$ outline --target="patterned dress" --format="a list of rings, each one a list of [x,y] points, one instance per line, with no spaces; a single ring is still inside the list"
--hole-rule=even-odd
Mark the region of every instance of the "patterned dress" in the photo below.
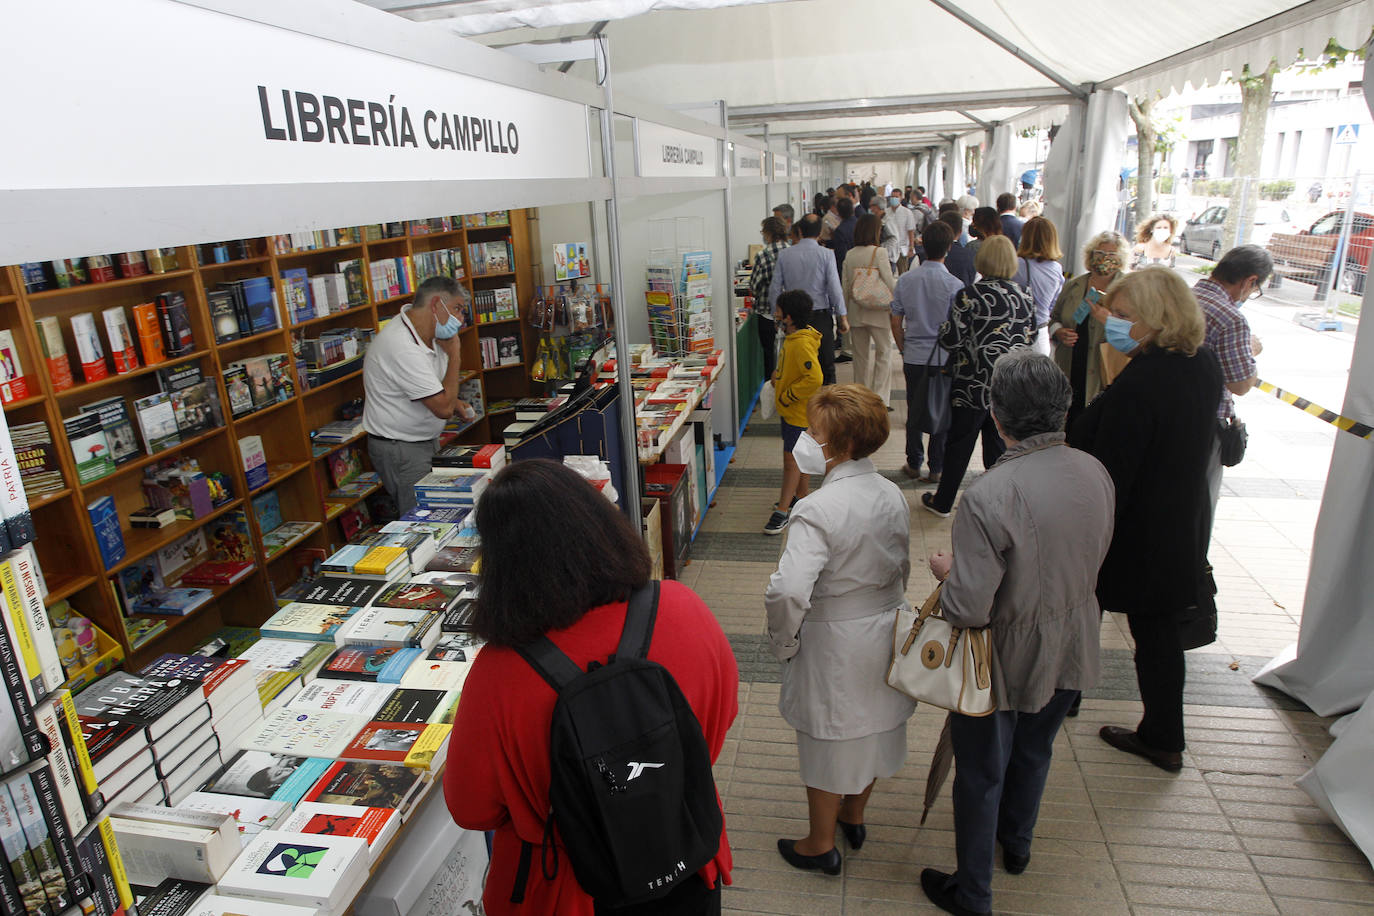
[[[989,391],[993,365],[1000,356],[1017,347],[1029,347],[1035,336],[1034,303],[1029,293],[1010,280],[985,278],[965,287],[955,296],[948,318],[940,328],[940,345],[950,352],[952,369],[951,400],[953,406],[987,410],[990,406]]]

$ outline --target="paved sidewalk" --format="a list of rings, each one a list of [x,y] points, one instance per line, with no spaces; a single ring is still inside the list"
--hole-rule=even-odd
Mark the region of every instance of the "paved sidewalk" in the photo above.
[[[1297,636],[1315,522],[1336,429],[1257,390],[1238,402],[1251,433],[1249,456],[1227,474],[1212,554],[1218,575],[1221,634],[1217,644],[1191,653],[1186,711],[1189,743],[1183,773],[1173,776],[1104,746],[1095,734],[1102,724],[1133,724],[1140,712],[1125,624],[1109,614],[1103,623],[1104,679],[1059,737],[1029,870],[1017,878],[998,871],[994,882],[995,912],[1035,914],[1156,914],[1176,912],[1319,914],[1374,913],[1374,869],[1293,783],[1329,745],[1328,721],[1249,680],[1256,669]],[[783,544],[760,533],[780,485],[778,424],[753,418],[694,547],[683,580],[703,595],[730,636],[741,667],[740,713],[716,768],[737,866],[723,902],[730,913],[867,914],[934,912],[917,885],[921,867],[953,868],[953,825],[948,786],[924,827],[917,826],[929,757],[944,714],[922,706],[910,724],[908,762],[898,777],[878,784],[869,808],[870,840],[858,854],[842,846],[844,873],[835,878],[792,870],[776,854],[776,839],[806,833],[805,793],[798,779],[794,734],[777,713],[779,667],[766,646],[761,596]],[[1310,331],[1292,323],[1284,306],[1263,301],[1245,308],[1264,345],[1260,377],[1339,410],[1353,337]],[[894,397],[893,436],[874,459],[906,491],[911,508],[912,596],[924,596],[933,585],[923,558],[949,543],[951,523],[919,509],[919,488],[899,475],[905,410],[901,395]],[[840,381],[850,378],[850,366],[840,366]]]

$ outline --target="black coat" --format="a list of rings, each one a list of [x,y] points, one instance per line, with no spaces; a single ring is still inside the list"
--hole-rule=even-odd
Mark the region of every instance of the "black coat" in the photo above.
[[[1206,478],[1217,422],[1216,408],[1223,387],[1219,360],[1204,347],[1193,358],[1165,350],[1151,350],[1134,357],[1113,384],[1083,410],[1070,431],[1069,443],[1094,455],[1107,469],[1116,487],[1116,519],[1114,537],[1098,577],[1097,597],[1105,610],[1143,614],[1174,612],[1198,603],[1199,582],[1205,559],[1211,507]]]

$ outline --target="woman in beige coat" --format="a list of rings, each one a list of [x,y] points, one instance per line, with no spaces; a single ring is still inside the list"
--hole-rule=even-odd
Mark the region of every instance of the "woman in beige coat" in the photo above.
[[[898,773],[906,755],[906,723],[916,704],[885,683],[897,610],[902,607],[909,570],[909,509],[900,488],[877,472],[870,456],[888,439],[888,415],[874,392],[854,384],[824,387],[809,400],[809,430],[801,434],[793,454],[804,473],[826,473],[823,486],[793,507],[785,550],[764,597],[769,637],[776,657],[786,662],[778,707],[785,720],[796,730],[801,776],[807,792],[810,832],[800,840],[778,839],[779,853],[793,867],[840,874],[842,860],[834,841],[837,824],[854,850],[865,841],[864,809],[875,780]]]
[[[1050,315],[1048,331],[1053,344],[1053,360],[1069,378],[1073,396],[1066,421],[1070,426],[1084,407],[1094,399],[1105,386],[1102,368],[1101,351],[1105,338],[1106,310],[1096,304],[1110,284],[1121,276],[1131,254],[1127,240],[1119,233],[1109,230],[1094,236],[1084,248],[1083,257],[1087,272],[1065,282]]]
[[[847,254],[843,264],[841,283],[849,319],[853,350],[854,380],[877,393],[885,408],[889,407],[892,385],[892,375],[898,355],[895,349],[890,328],[890,305],[895,284],[887,252],[880,244],[881,218],[867,213],[858,220],[854,235],[855,245]],[[886,289],[885,300],[880,304],[859,302],[854,297],[854,283],[862,270],[874,269]]]

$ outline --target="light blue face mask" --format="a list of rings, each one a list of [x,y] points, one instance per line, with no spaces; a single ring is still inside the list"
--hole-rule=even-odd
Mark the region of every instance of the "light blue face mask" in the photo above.
[[[896,197],[889,197],[888,200],[890,207],[894,208],[898,207],[901,203],[900,198]]]
[[[1105,324],[1105,335],[1107,342],[1120,352],[1128,355],[1132,353],[1139,347],[1139,343],[1130,334],[1134,322],[1112,315],[1107,318]]]
[[[461,330],[462,326],[457,317],[450,310],[450,317],[444,322],[440,323],[436,323],[435,332],[436,339],[445,340],[450,339],[457,335]]]

